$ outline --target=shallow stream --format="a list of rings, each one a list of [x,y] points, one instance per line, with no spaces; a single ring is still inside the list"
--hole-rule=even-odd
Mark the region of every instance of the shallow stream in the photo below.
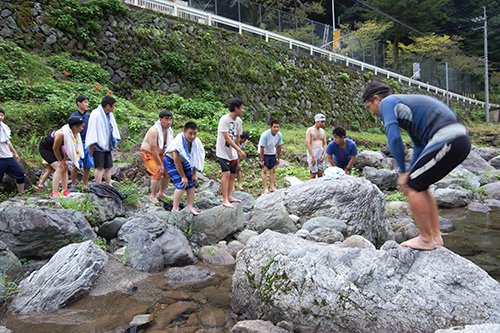
[[[154,274],[136,284],[137,290],[129,294],[115,292],[102,296],[88,296],[57,312],[27,315],[0,315],[0,323],[15,332],[57,333],[62,332],[123,332],[127,330],[134,315],[149,313],[156,319],[145,331],[186,332],[205,332],[209,333],[228,332],[235,323],[231,317],[229,303],[231,291],[231,279],[233,268],[209,266],[216,274],[207,281],[193,285],[168,285],[164,273]],[[444,236],[445,246],[449,249],[479,265],[498,281],[500,281],[500,207],[488,213],[471,212],[465,209],[445,210],[440,211],[440,215],[451,220],[457,229]]]

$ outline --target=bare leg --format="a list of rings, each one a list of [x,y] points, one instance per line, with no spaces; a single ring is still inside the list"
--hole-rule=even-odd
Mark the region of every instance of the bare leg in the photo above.
[[[229,190],[228,188],[230,180],[230,172],[228,171],[224,171],[226,172],[222,172],[221,185],[221,190],[223,198],[222,206],[229,208],[234,208],[234,206],[230,203],[229,198],[229,193],[228,195]],[[233,187],[234,185],[234,180],[233,182]]]
[[[267,168],[264,166],[261,171],[261,175],[264,191],[263,193],[266,194],[268,194],[267,177]]]
[[[276,191],[275,186],[275,176],[276,166],[270,170],[269,178],[270,184],[270,191],[272,192]]]
[[[316,178],[316,177],[318,173],[311,173],[310,171],[310,178],[308,179],[312,179]]]
[[[104,179],[106,183],[106,184],[111,185],[111,168],[107,168],[105,169],[104,170]]]
[[[318,175],[318,178],[322,177],[324,172],[324,170],[318,170],[317,177]]]
[[[160,179],[159,185],[159,189],[156,197],[158,198],[156,199],[162,199],[166,197],[165,194],[165,192],[168,186],[170,179],[169,177],[165,177],[165,178]]]
[[[72,186],[75,187],[76,187],[76,180],[78,172],[78,168],[75,166],[73,166],[71,170],[71,176]]]
[[[192,187],[187,189],[187,208],[189,208],[195,216],[199,214],[194,208],[193,205],[194,200],[195,192],[196,187]]]
[[[101,183],[103,174],[103,167],[96,167],[95,170],[94,175],[94,179],[96,183]]]
[[[177,189],[174,191],[173,202],[173,206],[172,211],[179,211],[179,205],[181,201],[184,191],[184,189]]]
[[[68,170],[66,169],[62,171],[61,170],[61,175],[62,189],[63,191],[67,190],[68,184]]]
[[[243,191],[242,184],[241,186],[242,178],[242,174],[241,170],[240,161],[238,161],[237,177],[238,185],[238,189],[241,191]]]
[[[58,186],[60,181],[62,181],[63,173],[63,171],[59,168],[60,162],[53,162],[51,165],[51,166],[55,171],[53,176],[52,185],[52,192],[57,192],[58,190]],[[65,170],[64,171],[67,175],[67,171]],[[67,185],[67,180],[66,182],[66,187]]]
[[[160,183],[160,179],[151,179],[151,192],[149,198],[152,201],[156,201],[157,199],[157,194]]]
[[[413,218],[420,232],[420,235],[414,238],[404,242],[401,245],[415,249],[422,250],[431,250],[435,249],[435,244],[432,232],[434,227],[431,218],[431,214],[430,210],[434,207],[429,207],[429,201],[427,196],[429,195],[428,190],[420,192],[418,192],[408,187],[407,196]]]
[[[50,175],[54,170],[54,169],[51,165],[47,165],[45,173],[42,176],[39,183],[40,186],[43,186],[49,177]]]
[[[228,198],[229,202],[241,202],[241,200],[237,199],[232,197],[232,194],[236,177],[236,174],[230,174],[229,180],[228,183]]]
[[[16,186],[19,194],[22,195],[24,192],[24,188],[25,184],[23,183],[20,184],[16,183]]]
[[[439,227],[439,214],[436,200],[435,199],[431,194],[429,191],[425,191],[427,196],[427,201],[428,199],[430,209],[429,209],[431,225],[432,238],[436,246],[441,246],[444,244]]]
[[[83,172],[83,181],[82,188],[85,189],[87,188],[88,184],[88,182],[90,174],[90,168],[88,169],[84,169]]]

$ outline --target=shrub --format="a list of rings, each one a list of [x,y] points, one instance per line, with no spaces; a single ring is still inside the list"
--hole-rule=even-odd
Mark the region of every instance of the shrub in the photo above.
[[[55,68],[60,73],[65,75],[73,81],[84,83],[101,83],[105,84],[109,83],[110,79],[109,73],[98,64],[79,60],[71,60],[68,53],[62,53],[61,55],[49,57],[49,64]]]

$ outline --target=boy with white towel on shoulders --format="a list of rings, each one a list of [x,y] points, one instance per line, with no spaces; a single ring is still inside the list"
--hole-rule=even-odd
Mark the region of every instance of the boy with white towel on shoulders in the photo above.
[[[193,204],[195,192],[195,187],[198,183],[198,179],[196,175],[197,171],[203,171],[205,154],[204,148],[199,138],[197,138],[198,128],[197,124],[193,122],[188,122],[184,125],[183,132],[178,134],[168,146],[163,161],[165,169],[176,188],[174,192],[174,198],[172,211],[179,211],[179,205],[185,190],[187,191],[187,206],[192,212],[194,216],[200,214],[194,209]]]
[[[111,185],[111,168],[113,164],[111,152],[116,149],[117,142],[121,139],[115,119],[112,112],[114,112],[116,100],[110,96],[105,96],[98,107],[92,111],[89,120],[86,137],[86,147],[94,158],[95,170],[94,178],[97,183],[101,183],[103,175],[106,184]]]
[[[141,145],[141,156],[149,173],[151,173],[151,193],[149,197],[152,203],[158,202],[158,199],[166,198],[164,194],[169,182],[169,177],[163,165],[164,152],[173,139],[173,132],[171,128],[172,122],[172,114],[169,110],[164,110],[159,113],[159,118],[153,126],[147,132]]]

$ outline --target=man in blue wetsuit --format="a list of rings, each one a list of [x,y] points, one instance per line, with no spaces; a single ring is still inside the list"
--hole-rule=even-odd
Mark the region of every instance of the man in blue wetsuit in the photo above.
[[[333,142],[329,143],[326,152],[329,163],[334,166],[344,169],[346,174],[350,174],[353,165],[355,160],[358,153],[356,143],[352,140],[348,138],[345,138],[346,132],[343,127],[336,127],[332,133],[334,138]]]
[[[443,178],[466,158],[470,151],[471,145],[467,130],[463,125],[459,123],[458,116],[446,105],[440,101],[429,96],[417,95],[391,95],[390,87],[382,82],[375,81],[369,84],[363,92],[363,101],[373,114],[381,117],[384,123],[390,149],[399,167],[400,174],[397,182],[401,191],[408,199],[413,217],[420,232],[419,236],[402,243],[403,246],[421,250],[432,250],[438,245],[444,245],[439,228],[439,218],[437,204],[434,198],[427,189],[430,185]],[[405,164],[405,153],[399,127],[407,131],[414,144],[413,156],[408,170]]]

